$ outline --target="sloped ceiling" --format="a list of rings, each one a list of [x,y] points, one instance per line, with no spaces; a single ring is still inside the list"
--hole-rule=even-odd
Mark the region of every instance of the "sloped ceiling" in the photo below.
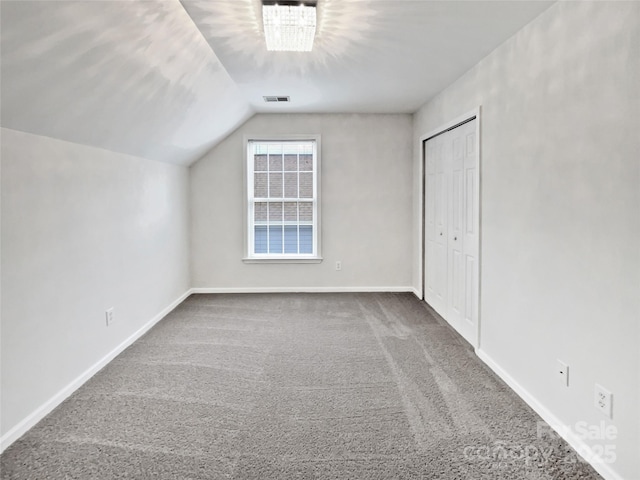
[[[9,128],[157,160],[185,164],[191,163],[253,114],[252,109],[178,0],[54,1],[2,0],[1,7],[2,126]]]
[[[318,31],[313,53],[266,52],[261,33],[261,0],[67,0],[49,1],[1,0],[1,126],[151,159],[189,165],[256,112],[413,112],[553,3],[540,1],[318,0]],[[291,104],[264,104],[262,95],[290,95]]]

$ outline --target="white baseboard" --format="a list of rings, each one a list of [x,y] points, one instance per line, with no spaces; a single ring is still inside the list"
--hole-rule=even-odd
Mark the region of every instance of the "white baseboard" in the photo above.
[[[53,410],[94,375],[111,361],[119,354],[149,330],[157,323],[175,308],[191,294],[191,290],[188,290],[156,315],[139,329],[122,342],[115,348],[75,379],[6,433],[0,439],[0,453],[1,453]]]
[[[521,385],[485,352],[481,349],[476,349],[476,355],[488,366],[519,396],[552,428],[573,448],[578,452],[587,453],[587,457],[591,460],[588,462],[605,480],[623,480],[625,479],[612,469],[611,464],[604,462],[600,458],[583,439],[576,434],[569,428],[555,428],[564,425],[559,419],[526,389]]]
[[[410,286],[402,287],[369,287],[364,286],[360,287],[233,287],[229,288],[213,287],[199,287],[191,289],[191,293],[198,294],[208,294],[215,293],[219,294],[226,293],[375,293],[379,292],[402,293],[416,293],[416,289]]]

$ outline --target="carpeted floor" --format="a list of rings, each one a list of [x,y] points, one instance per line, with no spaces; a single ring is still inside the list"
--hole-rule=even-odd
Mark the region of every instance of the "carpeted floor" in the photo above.
[[[140,340],[135,343],[10,448],[1,456],[1,479],[352,479],[513,479],[532,480],[601,478],[564,443],[545,428],[538,416],[476,358],[470,347],[412,294],[255,294],[247,295],[192,295]]]

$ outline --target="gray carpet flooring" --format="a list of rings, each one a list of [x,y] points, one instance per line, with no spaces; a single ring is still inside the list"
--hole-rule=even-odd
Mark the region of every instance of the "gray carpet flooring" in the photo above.
[[[514,479],[533,480],[601,478],[564,443],[541,424],[541,420],[508,387],[481,363],[464,341],[412,294],[304,294],[192,295],[1,455],[1,479],[370,479]]]

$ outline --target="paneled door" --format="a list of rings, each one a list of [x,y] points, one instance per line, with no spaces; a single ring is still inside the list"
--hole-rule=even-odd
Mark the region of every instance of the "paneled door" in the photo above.
[[[479,251],[478,158],[476,135],[476,120],[474,119],[427,140],[424,145],[425,173],[425,300],[466,339],[476,347],[478,342],[478,255]]]
[[[442,316],[447,307],[447,233],[446,197],[447,191],[445,166],[448,162],[448,158],[451,152],[448,144],[443,137],[439,136],[426,143],[426,189],[425,193],[426,247],[426,256],[429,260],[429,269],[425,270],[425,293],[427,302]]]

